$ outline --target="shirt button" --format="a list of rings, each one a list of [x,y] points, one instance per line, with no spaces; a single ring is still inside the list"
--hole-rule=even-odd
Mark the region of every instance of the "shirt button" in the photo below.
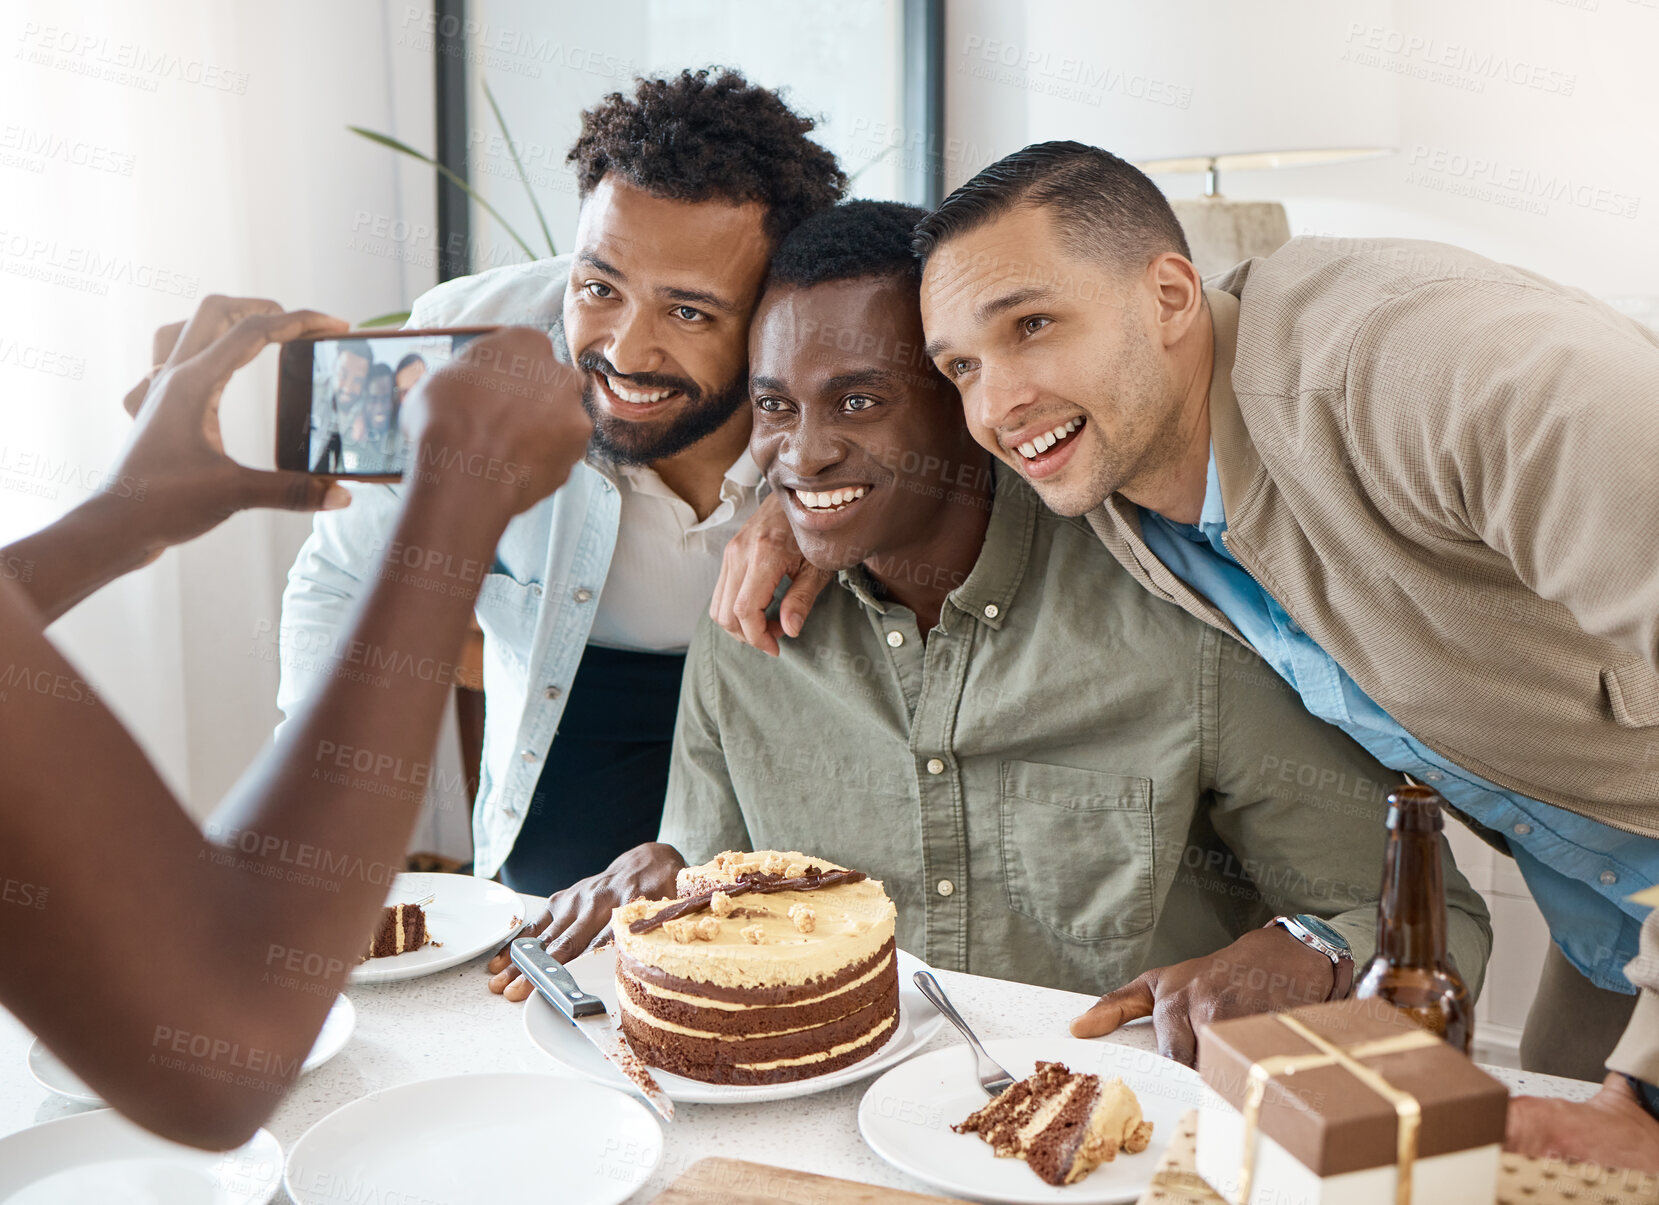
[[[527,749],[522,751],[520,755],[522,760],[526,762],[533,762],[537,760],[537,754],[532,750]]]
[[[1000,609],[995,603],[985,605],[983,612],[986,618],[993,619],[997,617],[1000,613]]]
[[[933,775],[938,775],[944,772],[945,764],[941,759],[933,758],[926,763],[927,772]]]
[[[1293,619],[1287,619],[1287,628],[1292,634],[1299,635],[1303,634],[1303,629],[1299,623]]]
[[[531,592],[533,596],[540,597],[543,593],[543,587],[539,584],[531,584]]]
[[[578,587],[572,591],[572,596],[577,603],[586,603],[592,599],[593,595],[590,589],[583,587]]]
[[[1444,776],[1443,772],[1437,770],[1433,770],[1426,773],[1425,777],[1428,781],[1435,782],[1439,782],[1443,780]]]
[[[947,879],[941,879],[936,886],[937,893],[943,897],[947,897],[953,894],[955,889],[953,882]]]
[[[556,685],[552,685],[545,688],[544,695],[549,700],[556,700],[562,692],[560,687]]]
[[[1532,825],[1522,822],[1514,825],[1512,830],[1516,835],[1524,837],[1532,832]]]
[[[1618,875],[1614,872],[1610,870],[1605,870],[1599,874],[1599,880],[1603,885],[1610,886],[1618,883]]]
[[[899,648],[904,642],[904,637],[902,633],[897,631],[890,631],[886,637],[886,643],[893,648]]]

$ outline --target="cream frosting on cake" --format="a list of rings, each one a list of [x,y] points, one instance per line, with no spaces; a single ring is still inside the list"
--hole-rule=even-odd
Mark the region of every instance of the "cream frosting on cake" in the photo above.
[[[676,900],[636,900],[614,911],[619,1009],[624,1032],[645,1061],[678,1074],[720,1084],[779,1082],[824,1073],[863,1059],[890,1039],[897,1027],[896,909],[879,883],[833,863],[796,852],[764,851],[752,854],[729,853],[680,873]]]

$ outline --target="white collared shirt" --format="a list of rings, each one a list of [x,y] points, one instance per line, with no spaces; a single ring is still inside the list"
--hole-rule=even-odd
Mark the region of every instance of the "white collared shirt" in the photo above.
[[[730,538],[754,512],[761,479],[760,471],[746,447],[722,479],[719,505],[700,522],[692,506],[673,491],[651,467],[625,464],[614,469],[621,504],[618,530],[607,576],[588,638],[590,644],[631,651],[684,653],[700,619],[707,611],[721,567],[723,549]]]

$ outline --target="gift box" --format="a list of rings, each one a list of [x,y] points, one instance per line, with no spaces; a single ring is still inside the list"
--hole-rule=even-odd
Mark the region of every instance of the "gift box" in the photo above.
[[[1453,1048],[1385,1002],[1375,999],[1342,1001],[1221,1022],[1204,1028],[1199,1039],[1199,1071],[1205,1086],[1199,1114],[1196,1169],[1232,1205],[1482,1205],[1494,1201],[1508,1098],[1507,1088]]]

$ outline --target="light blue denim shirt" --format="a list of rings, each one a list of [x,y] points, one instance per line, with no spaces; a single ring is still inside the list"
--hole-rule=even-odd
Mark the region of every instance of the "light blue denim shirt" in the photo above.
[[[1142,532],[1147,545],[1170,570],[1221,610],[1266,662],[1298,692],[1310,713],[1342,729],[1385,765],[1430,784],[1475,821],[1503,834],[1556,942],[1573,965],[1600,987],[1625,993],[1635,991],[1622,966],[1636,954],[1641,923],[1648,909],[1630,902],[1627,896],[1659,880],[1659,842],[1627,833],[1496,786],[1454,764],[1414,738],[1372,699],[1234,559],[1223,541],[1227,524],[1213,451],[1199,524],[1179,524],[1141,507]]]

